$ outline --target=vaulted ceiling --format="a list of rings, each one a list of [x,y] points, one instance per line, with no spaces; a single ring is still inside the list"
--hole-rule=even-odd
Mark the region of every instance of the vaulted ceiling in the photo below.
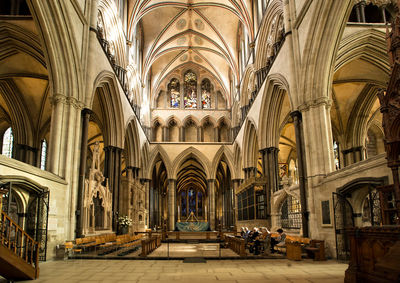
[[[129,5],[128,36],[133,33],[138,23],[143,27],[143,46],[144,50],[143,54],[142,77],[144,78],[151,74],[152,89],[156,90],[163,80],[170,74],[178,69],[185,69],[185,65],[197,66],[204,71],[205,70],[219,82],[224,90],[228,93],[229,89],[230,79],[234,78],[238,83],[238,34],[239,22],[241,22],[249,35],[251,41],[253,37],[253,28],[251,12],[251,0],[221,0],[217,1],[197,0],[179,0],[171,1],[149,0],[136,1],[130,0]]]

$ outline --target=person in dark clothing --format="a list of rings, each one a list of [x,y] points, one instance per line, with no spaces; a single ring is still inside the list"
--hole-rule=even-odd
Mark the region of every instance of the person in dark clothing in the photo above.
[[[249,251],[252,253],[254,252],[255,255],[258,255],[259,253],[260,242],[259,239],[260,234],[257,227],[254,227],[254,228],[250,236],[250,241],[254,244],[250,247]]]
[[[279,235],[278,237],[272,237],[271,240],[271,253],[274,253],[274,249],[275,245],[279,244],[280,243],[285,241],[286,237],[286,235],[282,229],[281,228],[276,231],[280,234]]]

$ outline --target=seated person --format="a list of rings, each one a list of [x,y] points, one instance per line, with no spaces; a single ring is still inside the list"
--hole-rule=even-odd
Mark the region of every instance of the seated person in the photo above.
[[[265,254],[269,254],[270,250],[271,240],[271,234],[267,227],[262,227],[261,230],[262,232],[260,236],[260,241],[263,246],[264,252]]]
[[[272,237],[271,240],[271,253],[274,253],[274,249],[275,245],[279,244],[280,243],[285,241],[286,237],[286,235],[281,228],[276,231],[280,234],[279,235],[278,237]]]
[[[252,254],[254,252],[255,255],[258,255],[259,253],[260,241],[259,236],[260,238],[260,234],[257,227],[254,227],[253,230],[249,236],[249,242],[253,243],[254,244],[250,246],[249,250]]]

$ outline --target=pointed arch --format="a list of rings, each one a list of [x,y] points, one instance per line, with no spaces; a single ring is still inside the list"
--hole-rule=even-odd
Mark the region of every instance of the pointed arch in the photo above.
[[[288,97],[291,110],[293,109],[293,102],[292,102],[289,90],[289,85],[285,77],[280,74],[272,74],[267,77],[266,84],[261,104],[261,108],[259,120],[259,131],[260,147],[261,149],[269,147],[278,147],[280,135],[280,118],[283,104],[286,94]]]
[[[128,166],[137,167],[137,168],[141,167],[140,160],[141,160],[140,141],[138,130],[137,122],[135,117],[132,117],[127,123],[126,127],[125,128],[125,133],[126,165]]]
[[[93,103],[96,93],[97,92],[104,116],[103,124],[105,132],[103,133],[104,137],[104,142],[106,146],[110,145],[122,148],[124,147],[124,137],[125,131],[122,107],[122,103],[120,99],[118,84],[115,76],[112,72],[106,71],[102,71],[95,79],[90,105],[93,107]]]
[[[173,166],[172,175],[175,180],[181,165],[187,158],[193,157],[194,158],[202,165],[207,177],[209,180],[211,176],[210,171],[210,166],[209,161],[205,155],[197,149],[191,146],[192,147],[190,147],[186,149],[177,156],[173,162]]]
[[[156,145],[152,150],[149,156],[149,158],[147,164],[147,171],[146,169],[147,174],[146,178],[151,179],[152,179],[152,175],[153,169],[156,163],[160,160],[163,162],[166,168],[167,176],[168,179],[172,179],[173,173],[173,168],[172,163],[167,153],[163,147],[159,145]]]
[[[247,119],[243,138],[243,144],[247,144],[243,154],[243,162],[244,168],[253,167],[257,168],[258,153],[259,149],[258,147],[258,143],[257,130],[255,125],[251,120]]]
[[[225,146],[221,146],[220,148],[215,155],[211,164],[211,169],[210,173],[213,180],[214,179],[216,178],[217,171],[218,169],[219,164],[223,159],[228,165],[229,169],[231,173],[232,179],[236,179],[237,174],[237,170],[235,170],[234,159],[232,152]]]

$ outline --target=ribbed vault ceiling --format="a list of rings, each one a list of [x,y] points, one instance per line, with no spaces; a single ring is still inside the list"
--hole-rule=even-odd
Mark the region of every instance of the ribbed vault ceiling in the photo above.
[[[229,76],[238,78],[238,50],[237,41],[239,22],[242,22],[252,41],[253,37],[250,0],[223,0],[217,1],[195,0],[182,0],[170,1],[150,0],[138,1],[130,0],[130,6],[129,29],[128,34],[132,34],[135,27],[140,23],[143,29],[144,39],[144,47],[142,73],[143,78],[151,74],[152,80],[152,90],[156,89],[167,75],[179,68],[185,68],[186,64],[196,65],[200,66],[220,82],[221,86],[228,92],[229,88]]]

